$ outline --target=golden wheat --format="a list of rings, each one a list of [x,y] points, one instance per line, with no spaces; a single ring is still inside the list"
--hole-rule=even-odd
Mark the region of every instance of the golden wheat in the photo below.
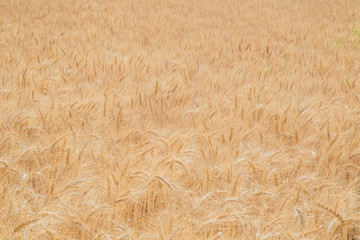
[[[359,82],[360,44],[360,8],[357,0],[314,1],[190,0],[89,1],[2,0],[0,7],[0,239],[258,239],[341,239],[352,240],[360,238],[360,86]]]

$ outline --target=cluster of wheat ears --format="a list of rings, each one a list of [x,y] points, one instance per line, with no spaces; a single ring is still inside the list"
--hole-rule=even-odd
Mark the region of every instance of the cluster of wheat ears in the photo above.
[[[0,239],[92,239],[101,240],[118,239],[340,239],[353,240],[360,239],[360,8],[358,0],[270,0],[163,0],[102,0],[52,0],[1,0],[0,8]]]

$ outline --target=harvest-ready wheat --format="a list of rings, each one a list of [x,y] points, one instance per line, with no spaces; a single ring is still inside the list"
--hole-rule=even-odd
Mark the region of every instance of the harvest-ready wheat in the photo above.
[[[359,0],[241,0],[137,0],[52,0],[0,0],[0,239],[14,240],[47,239],[117,240],[122,239],[262,239],[329,239],[354,240],[360,238],[360,8]]]

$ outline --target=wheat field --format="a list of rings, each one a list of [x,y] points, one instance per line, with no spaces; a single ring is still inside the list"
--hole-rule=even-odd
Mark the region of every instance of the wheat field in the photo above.
[[[0,0],[0,239],[92,239],[96,240],[125,239],[321,239],[360,240],[360,3],[356,0],[303,0],[182,0],[137,0],[74,1],[70,0]]]

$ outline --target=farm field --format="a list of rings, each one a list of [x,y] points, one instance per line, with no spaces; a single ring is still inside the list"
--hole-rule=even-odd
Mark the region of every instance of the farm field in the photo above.
[[[0,239],[79,239],[83,240],[138,239],[262,239],[329,239],[352,240],[360,238],[360,1],[320,0],[242,0],[163,0],[115,0],[91,1],[0,0]]]

